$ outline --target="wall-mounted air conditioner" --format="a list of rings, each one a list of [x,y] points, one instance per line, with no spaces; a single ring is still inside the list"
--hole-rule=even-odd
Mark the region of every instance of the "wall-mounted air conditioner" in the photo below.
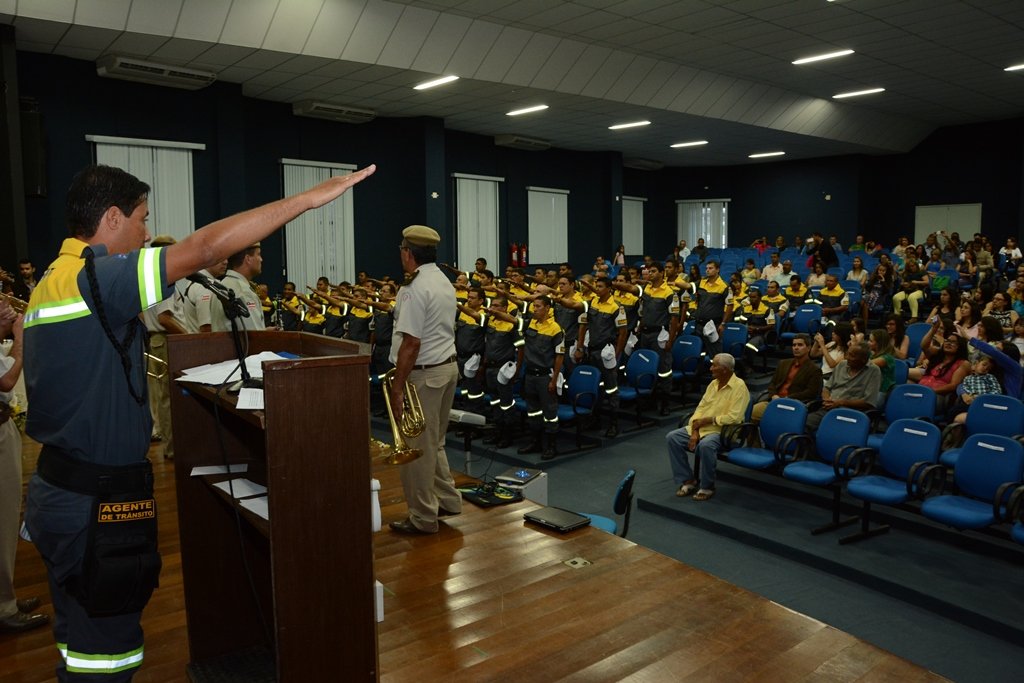
[[[145,61],[129,57],[114,55],[107,55],[97,60],[96,64],[98,76],[192,90],[200,89],[208,86],[216,80],[215,73]]]
[[[293,115],[311,117],[356,124],[370,122],[376,117],[376,111],[343,105],[311,100],[305,100],[293,103]]]
[[[511,134],[494,135],[494,143],[499,146],[509,147],[522,150],[537,151],[547,150],[551,147],[551,143],[546,140],[519,135]]]

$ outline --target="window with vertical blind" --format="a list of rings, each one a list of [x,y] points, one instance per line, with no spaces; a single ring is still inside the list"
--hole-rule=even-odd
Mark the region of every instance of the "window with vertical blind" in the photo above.
[[[724,248],[728,246],[728,209],[729,199],[711,199],[709,200],[677,200],[677,239],[686,239],[688,247],[692,249],[697,243],[698,238],[705,238],[705,246],[712,248]]]
[[[644,206],[647,198],[622,196],[622,242],[625,247],[625,254],[632,255],[644,255]]]
[[[528,195],[528,262],[533,263],[560,263],[568,260],[568,221],[567,216],[568,190],[538,187],[527,187]]]
[[[308,211],[286,225],[284,230],[286,274],[287,279],[295,283],[298,290],[303,291],[307,285],[314,286],[319,277],[326,276],[333,285],[343,281],[354,281],[356,273],[353,206],[354,208],[354,189],[350,189],[336,200],[316,209]],[[286,159],[281,159],[283,188],[283,196],[291,196],[335,176],[346,175],[357,168],[352,164]]]
[[[499,263],[499,194],[501,178],[455,173],[453,176],[455,185],[457,233],[456,252],[456,265],[463,271],[473,270],[476,259],[482,257],[486,259],[490,270],[496,271]]]
[[[148,199],[150,217],[148,223],[151,236],[166,234],[180,240],[195,231],[194,192],[192,165],[192,156],[195,150],[205,150],[204,144],[91,135],[87,135],[86,140],[95,144],[95,163],[121,168],[149,185],[151,189]]]

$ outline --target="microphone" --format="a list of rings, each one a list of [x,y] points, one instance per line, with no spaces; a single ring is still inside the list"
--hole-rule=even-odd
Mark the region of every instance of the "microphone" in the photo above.
[[[213,293],[218,299],[227,304],[232,306],[239,316],[250,317],[248,309],[244,304],[238,306],[234,303],[237,299],[234,292],[216,280],[200,272],[186,275],[185,279],[195,283],[199,284]]]

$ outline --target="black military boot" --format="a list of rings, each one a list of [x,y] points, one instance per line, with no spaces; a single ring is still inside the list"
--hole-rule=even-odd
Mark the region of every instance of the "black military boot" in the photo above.
[[[531,442],[517,449],[517,454],[528,454],[540,452],[543,448],[543,433],[537,433]]]
[[[557,434],[545,434],[543,454],[541,455],[542,460],[551,460],[558,454],[557,447]]]
[[[498,436],[497,440],[494,444],[496,448],[503,449],[512,445],[511,428],[505,424],[498,427]]]
[[[607,438],[615,438],[619,433],[619,429],[617,421],[617,418],[612,418],[607,429],[603,435]]]

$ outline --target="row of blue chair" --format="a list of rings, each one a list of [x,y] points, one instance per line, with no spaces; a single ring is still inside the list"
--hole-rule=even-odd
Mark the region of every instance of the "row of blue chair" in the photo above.
[[[888,531],[888,526],[870,527],[871,504],[895,506],[922,499],[920,511],[925,517],[961,530],[983,528],[1019,519],[1024,503],[1024,455],[1023,437],[967,431],[967,436],[957,451],[953,470],[942,462],[943,434],[935,423],[924,420],[904,418],[894,420],[879,438],[869,442],[871,426],[868,416],[860,411],[842,408],[829,411],[813,435],[803,433],[808,407],[792,399],[776,399],[768,405],[757,430],[758,446],[746,445],[755,431],[751,422],[730,431],[726,438],[724,458],[734,464],[756,470],[773,471],[792,481],[832,491],[832,519],[811,532],[818,534],[860,521],[861,532],[839,539],[844,544]],[[859,516],[841,519],[841,496],[845,486],[846,492],[863,503]],[[1024,408],[1017,399],[1002,398],[1001,404],[1024,415]],[[1024,529],[1019,521],[1011,531],[1014,538],[1024,543]],[[975,420],[974,428],[987,424],[988,414]],[[1024,422],[1017,422],[1010,430],[1024,431]],[[979,402],[978,415],[989,409]],[[1013,422],[1005,412],[1003,422]],[[927,391],[922,391],[922,401],[926,402]]]

